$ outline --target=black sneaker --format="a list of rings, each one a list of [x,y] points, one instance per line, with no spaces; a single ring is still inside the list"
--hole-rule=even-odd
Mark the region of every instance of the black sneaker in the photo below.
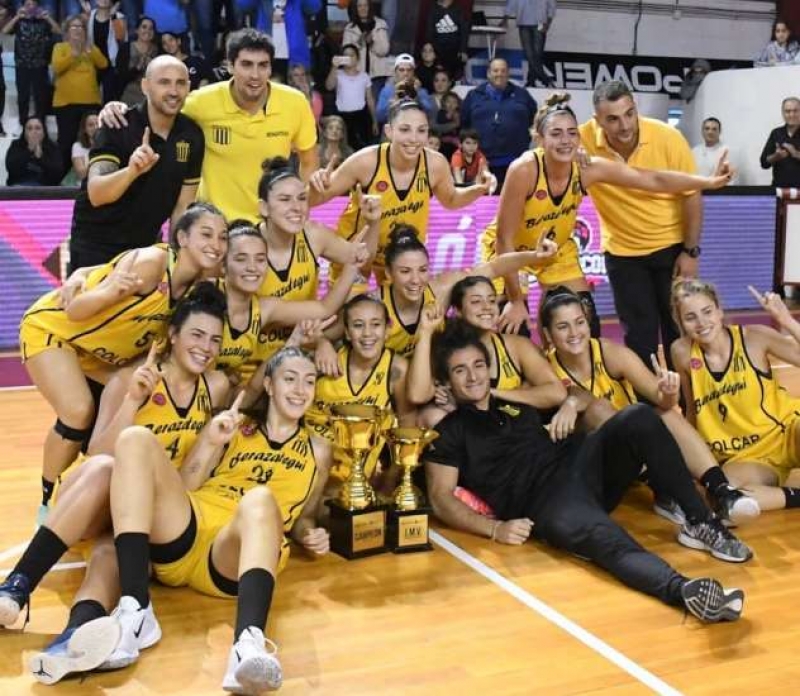
[[[686,581],[681,589],[682,598],[686,609],[701,621],[708,623],[714,623],[724,621],[736,621],[743,611],[744,593],[739,589],[726,590],[718,581],[711,578],[700,578]]]
[[[714,511],[726,526],[737,526],[752,521],[760,515],[761,510],[757,500],[728,485],[720,486],[711,496],[714,507]]]
[[[30,583],[28,577],[21,573],[12,573],[0,586],[0,626],[5,627],[13,625],[17,620],[22,609],[29,605],[30,593]],[[27,625],[28,618],[24,621]]]
[[[707,551],[714,557],[720,560],[735,563],[744,562],[752,558],[752,551],[742,542],[735,537],[722,523],[718,518],[712,516],[707,520],[693,525],[688,523],[683,526],[677,538],[679,543],[690,548]]]

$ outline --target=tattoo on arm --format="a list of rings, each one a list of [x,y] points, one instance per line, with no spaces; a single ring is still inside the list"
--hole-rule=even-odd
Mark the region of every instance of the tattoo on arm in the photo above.
[[[88,175],[89,177],[102,176],[115,172],[119,169],[119,165],[111,161],[105,160],[100,161],[91,164]]]

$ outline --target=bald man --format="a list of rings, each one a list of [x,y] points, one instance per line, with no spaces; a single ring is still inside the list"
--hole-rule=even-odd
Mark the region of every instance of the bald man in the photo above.
[[[78,268],[103,264],[125,250],[151,245],[161,239],[161,229],[167,219],[174,223],[197,194],[205,147],[203,132],[194,121],[180,113],[190,88],[188,70],[182,61],[167,55],[155,58],[148,66],[142,85],[146,100],[128,112],[126,126],[116,129],[100,128],[90,153],[88,174],[76,199],[70,238],[70,273]]]

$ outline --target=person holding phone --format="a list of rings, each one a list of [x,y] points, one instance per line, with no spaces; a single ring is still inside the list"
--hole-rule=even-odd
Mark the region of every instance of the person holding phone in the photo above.
[[[772,186],[789,188],[800,185],[800,97],[788,97],[782,101],[782,113],[785,124],[772,130],[766,142],[760,158],[762,169],[772,168]]]
[[[342,50],[342,55],[333,57],[331,68],[325,82],[326,89],[336,92],[336,109],[346,123],[348,141],[356,151],[373,143],[379,132],[376,116],[375,102],[371,87],[371,80],[368,74],[360,68],[359,48],[353,44],[345,44]]]

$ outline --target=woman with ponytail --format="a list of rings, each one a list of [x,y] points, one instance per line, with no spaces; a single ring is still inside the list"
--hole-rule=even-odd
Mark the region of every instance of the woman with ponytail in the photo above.
[[[496,218],[486,229],[481,239],[482,259],[487,260],[506,252],[535,248],[540,237],[545,236],[557,244],[558,252],[544,267],[534,272],[543,292],[556,285],[563,285],[578,293],[588,308],[593,337],[599,335],[600,327],[591,292],[580,265],[578,246],[572,236],[580,203],[593,184],[604,183],[656,192],[671,193],[719,188],[729,183],[732,173],[723,157],[715,176],[705,177],[675,172],[631,168],[622,162],[592,157],[588,165],[581,167],[577,160],[580,141],[577,118],[568,103],[569,94],[557,93],[550,96],[535,116],[532,133],[537,147],[517,158],[510,166],[501,194]],[[507,302],[500,320],[500,329],[515,334],[530,319],[517,272],[503,277],[504,286],[497,289],[505,294]]]

